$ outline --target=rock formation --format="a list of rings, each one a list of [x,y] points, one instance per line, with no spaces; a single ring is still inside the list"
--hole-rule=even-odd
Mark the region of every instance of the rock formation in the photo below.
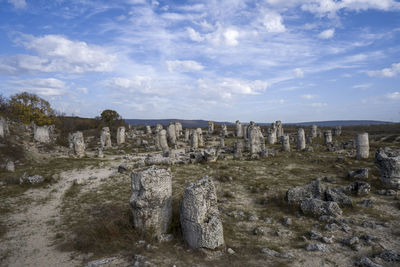
[[[356,139],[356,158],[359,159],[367,159],[369,156],[369,140],[368,133],[363,133],[361,134],[357,134]]]
[[[223,245],[224,245],[223,227],[219,215],[216,192],[214,185],[209,177],[206,176],[196,182],[189,185],[184,191],[181,207],[180,216],[183,237],[190,247],[195,249],[200,248],[214,249]]]
[[[119,127],[118,126],[117,133],[117,144],[120,145],[124,143],[125,143],[125,127],[123,126]]]

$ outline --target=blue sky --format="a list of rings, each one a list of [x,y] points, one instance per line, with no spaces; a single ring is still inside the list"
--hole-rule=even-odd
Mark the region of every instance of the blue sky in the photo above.
[[[7,96],[23,91],[33,92],[50,101],[53,107],[65,113],[88,117],[98,116],[103,109],[115,109],[125,118],[155,119],[159,118],[206,119],[218,121],[246,121],[269,122],[277,120],[292,122],[323,120],[369,119],[400,122],[400,2],[395,0],[252,0],[157,1],[141,0],[103,1],[97,0],[53,0],[0,0],[0,91]]]

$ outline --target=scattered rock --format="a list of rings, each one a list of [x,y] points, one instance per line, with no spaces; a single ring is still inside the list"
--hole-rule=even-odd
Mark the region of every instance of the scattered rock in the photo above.
[[[326,245],[321,243],[314,243],[316,244],[309,243],[311,244],[307,244],[306,249],[308,251],[317,251],[326,252],[328,249]]]
[[[357,266],[364,267],[382,267],[382,265],[378,264],[377,264],[372,261],[367,257],[364,257],[355,262],[356,267]]]
[[[399,254],[392,250],[385,250],[376,256],[382,259],[387,262],[399,262],[400,260],[400,254]]]
[[[342,211],[339,206],[336,202],[329,202],[323,201],[319,199],[307,199],[303,201],[302,201],[300,206],[303,213],[308,214],[315,216],[327,215],[337,217],[341,215]]]
[[[364,200],[358,203],[358,205],[368,208],[373,206],[374,205],[374,201],[370,199],[365,199],[367,200]]]
[[[254,236],[255,235],[260,235],[258,236],[265,235],[267,233],[268,229],[264,227],[260,226],[256,227],[253,231]]]
[[[19,182],[21,183],[19,184],[31,184],[33,185],[38,184],[44,181],[44,177],[40,175],[36,175],[30,176],[26,173],[24,173],[20,178]]]
[[[15,165],[13,161],[8,161],[6,164],[6,170],[10,172],[15,172]]]
[[[228,254],[232,255],[236,253],[235,252],[233,249],[229,248],[227,250]]]
[[[318,240],[322,238],[323,237],[321,233],[317,231],[313,230],[310,230],[309,235],[310,235],[310,239],[313,240]]]
[[[321,183],[320,179],[317,179],[309,184],[302,186],[298,186],[288,190],[286,193],[286,200],[290,204],[299,204],[303,201],[307,199],[313,198],[316,199],[323,199],[324,197],[325,188]]]
[[[369,175],[369,169],[367,168],[363,168],[353,171],[349,171],[348,173],[348,177],[352,179],[359,180],[367,180]]]
[[[289,217],[285,217],[284,219],[283,217],[282,223],[283,225],[288,226],[292,225],[292,219]]]
[[[117,257],[109,257],[111,258],[107,258],[93,261],[89,262],[88,263],[88,267],[98,267],[102,265],[107,264],[117,259]]]
[[[355,181],[347,186],[344,190],[350,193],[355,194],[359,196],[364,196],[369,194],[371,187],[367,182],[359,181]]]

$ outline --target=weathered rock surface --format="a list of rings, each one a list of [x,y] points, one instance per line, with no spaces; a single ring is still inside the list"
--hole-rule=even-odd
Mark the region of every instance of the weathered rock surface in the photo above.
[[[38,184],[44,181],[44,177],[40,175],[36,175],[30,176],[26,173],[24,173],[20,178],[19,182],[21,183],[19,184],[31,184],[33,185]]]
[[[298,186],[288,190],[286,193],[286,200],[290,204],[300,204],[303,200],[311,198],[324,199],[325,195],[325,186],[321,183],[322,182],[318,179],[309,184],[302,186]]]
[[[7,121],[2,117],[0,115],[0,138],[4,138],[9,135],[9,129]]]
[[[352,179],[363,180],[367,180],[369,175],[369,169],[367,168],[363,168],[353,171],[349,171],[348,173],[348,177]]]
[[[375,156],[375,162],[380,170],[381,176],[381,180],[385,186],[396,189],[400,189],[400,155],[399,151],[391,151],[387,150],[379,149]]]
[[[38,142],[45,143],[50,143],[51,141],[51,133],[54,129],[54,127],[53,125],[49,126],[38,126],[34,125],[34,140]]]
[[[100,139],[101,148],[110,148],[112,147],[111,140],[111,136],[109,127],[104,127],[101,132]]]
[[[369,140],[368,133],[361,133],[363,134],[358,134],[356,137],[356,158],[359,159],[367,159],[369,156]]]
[[[80,157],[84,157],[85,155],[85,149],[86,149],[84,140],[83,133],[79,131],[69,135],[69,146],[70,148],[76,156]]]
[[[217,198],[215,188],[213,182],[209,177],[206,176],[196,182],[189,185],[184,191],[182,202],[180,215],[183,237],[190,247],[195,248],[203,248],[214,249],[224,244],[223,227],[219,215],[217,204]]]
[[[142,170],[132,173],[131,178],[131,185],[132,195],[130,199],[130,203],[133,215],[134,227],[153,236],[158,236],[166,233],[171,222],[172,216],[172,178],[169,170],[157,168],[153,166]]]
[[[336,202],[322,201],[324,200],[317,199],[313,198],[315,199],[307,199],[301,202],[301,203],[300,207],[304,214],[309,214],[314,216],[318,216],[325,215],[337,217],[341,215],[342,211],[339,206]]]
[[[118,146],[119,145],[124,144],[125,142],[125,127],[121,126],[122,127],[118,127],[117,131],[117,135],[116,137]]]

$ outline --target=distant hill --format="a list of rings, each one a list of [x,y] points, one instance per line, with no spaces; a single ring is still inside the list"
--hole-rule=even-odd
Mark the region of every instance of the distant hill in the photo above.
[[[146,125],[155,126],[156,124],[160,124],[166,127],[171,122],[180,122],[183,127],[191,128],[202,127],[208,127],[208,121],[204,120],[192,120],[170,119],[125,119],[126,123],[133,125]],[[347,126],[365,126],[372,125],[391,124],[392,122],[379,121],[369,120],[344,120],[340,121],[322,121],[310,122],[288,123],[283,123],[283,125],[291,125],[306,126],[310,126],[314,124],[321,127]],[[235,123],[231,122],[218,122],[214,121],[215,124],[224,124],[231,125]],[[260,123],[256,122],[256,124],[263,126],[268,126],[272,123]],[[242,122],[245,124],[247,122]]]

